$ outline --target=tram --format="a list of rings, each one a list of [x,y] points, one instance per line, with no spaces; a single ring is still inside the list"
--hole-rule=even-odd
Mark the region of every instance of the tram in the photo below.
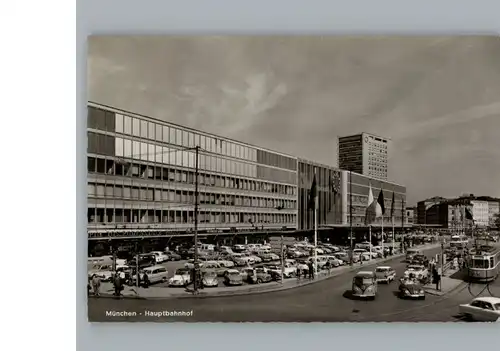
[[[470,281],[481,283],[488,283],[494,281],[499,276],[500,270],[500,245],[483,245],[472,251],[468,263],[468,277]]]

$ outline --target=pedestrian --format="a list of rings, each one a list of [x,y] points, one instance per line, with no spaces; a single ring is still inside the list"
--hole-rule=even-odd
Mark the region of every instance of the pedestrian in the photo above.
[[[311,261],[308,263],[308,267],[309,279],[314,279],[314,267],[312,261]]]
[[[149,280],[149,278],[146,272],[145,271],[142,278],[143,280],[143,286],[144,288],[148,288],[150,283]]]
[[[91,282],[92,287],[94,296],[99,297],[100,295],[100,286],[101,284],[100,279],[95,273],[92,277]]]
[[[125,283],[126,279],[126,275],[124,271],[122,269],[119,273],[120,278],[122,281],[122,286]]]
[[[299,262],[298,262],[296,266],[296,275],[298,280],[300,280],[302,271],[301,268],[301,266]]]
[[[114,280],[114,296],[118,296],[117,297],[121,295],[121,280],[119,276],[119,274],[115,274],[114,277],[113,282]]]

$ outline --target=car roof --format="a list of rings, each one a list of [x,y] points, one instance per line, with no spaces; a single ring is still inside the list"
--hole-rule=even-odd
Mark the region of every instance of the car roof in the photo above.
[[[363,277],[373,277],[374,273],[370,271],[359,271],[356,275],[356,276]]]
[[[167,269],[163,266],[159,265],[154,265],[156,266],[152,266],[144,268],[143,270],[151,270],[160,268],[164,268]]]
[[[226,271],[226,272],[231,273],[239,273],[239,271],[235,269],[229,269],[227,270]]]
[[[377,266],[379,267],[375,267],[378,269],[393,269],[389,266]]]
[[[500,298],[494,297],[479,297],[477,298],[476,298],[472,301],[477,301],[488,302],[493,304],[500,303]]]

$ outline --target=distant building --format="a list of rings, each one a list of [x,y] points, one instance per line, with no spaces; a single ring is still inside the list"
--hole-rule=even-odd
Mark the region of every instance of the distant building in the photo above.
[[[388,160],[390,148],[390,139],[385,138],[367,133],[360,134],[343,137],[338,137],[338,164],[340,169],[348,170],[374,178],[384,180],[388,180]]]
[[[436,213],[437,209],[435,206],[439,204],[447,201],[447,199],[442,197],[434,197],[417,203],[417,224],[423,225],[428,224],[440,224],[436,217]]]
[[[471,200],[472,208],[472,213],[475,224],[479,227],[487,227],[489,224],[489,218],[488,201]]]
[[[489,226],[491,227],[495,227],[495,223],[496,215],[498,215],[500,212],[500,202],[496,201],[488,201],[488,210]]]

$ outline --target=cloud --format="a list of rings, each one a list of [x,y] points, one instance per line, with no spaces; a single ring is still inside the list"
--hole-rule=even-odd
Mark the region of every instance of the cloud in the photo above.
[[[335,37],[123,37],[92,37],[89,43],[89,96],[91,100],[159,118],[328,164],[334,164],[336,159],[336,137],[364,131],[393,138],[390,180],[407,185],[409,202],[438,194],[460,194],[464,190],[500,197],[500,187],[496,185],[500,176],[500,137],[500,60],[496,59],[500,53],[500,41],[493,37],[397,37],[357,38]]]

